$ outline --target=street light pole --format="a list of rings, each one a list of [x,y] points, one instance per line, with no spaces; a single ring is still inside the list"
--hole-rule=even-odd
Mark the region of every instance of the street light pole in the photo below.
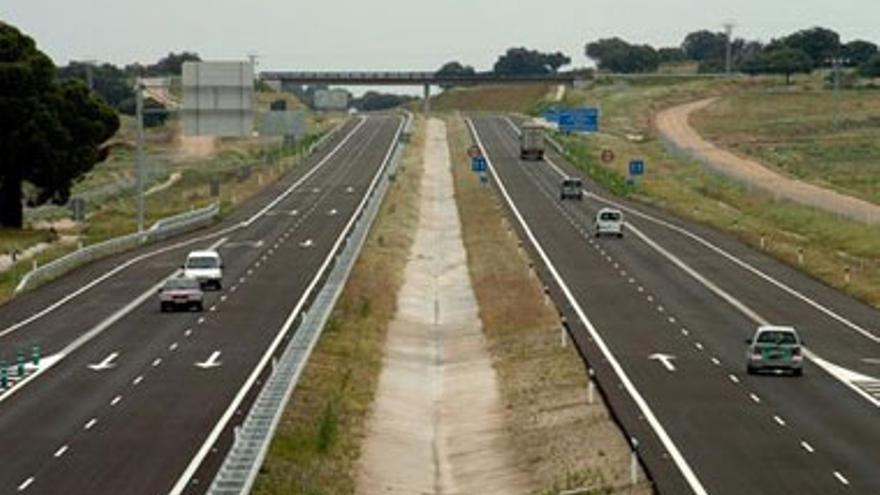
[[[730,22],[724,24],[726,39],[726,45],[725,68],[725,74],[730,77],[732,70],[732,37],[733,33],[734,23]]]
[[[841,64],[843,63],[843,59],[839,57],[834,57],[831,59],[833,70],[833,127],[836,132],[839,128],[839,106],[840,80]]]
[[[144,172],[145,161],[144,142],[144,128],[143,109],[144,103],[143,98],[144,86],[139,77],[136,83],[136,119],[137,123],[136,148],[136,166],[137,188],[136,192],[137,214],[137,222],[138,232],[144,231]]]

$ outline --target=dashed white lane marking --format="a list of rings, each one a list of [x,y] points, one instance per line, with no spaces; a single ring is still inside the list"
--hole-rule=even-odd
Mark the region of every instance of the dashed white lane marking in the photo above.
[[[712,357],[711,360],[712,364],[716,366],[720,366],[721,363],[719,359],[715,357]]]
[[[629,278],[628,281],[628,283],[632,284],[635,283],[635,279],[633,278]]]
[[[784,427],[786,426],[786,422],[779,416],[778,415],[774,415],[773,418],[774,420],[779,426]]]
[[[644,291],[644,288],[641,286],[640,285],[637,289],[640,293]]]
[[[216,312],[217,308],[216,305],[212,305],[209,309],[210,312]]]
[[[237,291],[237,285],[233,285],[230,289],[230,292],[234,292]]]
[[[29,477],[20,484],[18,485],[17,490],[20,492],[25,490],[34,482],[34,478],[33,477]]]
[[[810,444],[805,441],[801,441],[800,444],[803,449],[809,453],[813,453],[816,451],[815,450]]]
[[[657,307],[657,311],[661,313],[665,312],[665,308],[661,305],[658,305]]]
[[[729,378],[732,382],[737,384],[740,383],[740,379],[735,375],[730,373]]]
[[[136,377],[133,381],[133,385],[138,385],[143,379],[143,375]]]
[[[750,399],[757,404],[759,404],[761,401],[760,397],[753,393],[750,393],[749,396]]]
[[[155,367],[159,366],[162,362],[162,358],[157,358],[152,362],[152,366]]]
[[[253,274],[253,270],[252,269],[248,269],[247,274],[248,276],[249,274],[249,276]]]
[[[179,347],[179,345],[176,341],[169,346],[169,350],[173,352],[174,351]]]
[[[689,335],[689,331],[685,328],[682,328],[681,331],[682,335],[687,336]]]
[[[200,317],[197,321],[198,324],[203,324],[205,322],[205,318],[204,317]]]
[[[186,337],[190,337],[192,333],[192,330],[190,329],[186,329],[184,333],[185,338]]]
[[[695,346],[699,351],[703,351],[704,349],[704,348],[703,344],[699,342],[695,342]]]
[[[53,457],[58,458],[62,456],[68,451],[69,447],[68,445],[64,445],[57,450],[56,451],[53,455]]]
[[[676,319],[675,318],[670,316],[668,319],[667,319],[670,324],[672,324],[676,323]]]
[[[240,277],[239,279],[239,283],[244,283],[246,279],[245,277]]]
[[[833,474],[842,484],[847,486],[850,484],[849,483],[848,479],[843,476],[839,471],[835,471]]]
[[[654,299],[653,296],[649,295],[646,297],[649,302],[653,302]]]
[[[97,422],[97,420],[96,418],[92,418],[84,425],[84,429],[86,430],[90,430],[93,426],[94,427]]]
[[[222,295],[220,299],[221,299],[221,302],[225,302],[227,300],[228,296],[224,294],[225,295]]]
[[[116,406],[122,399],[122,396],[118,395],[110,402],[111,407],[112,406]]]

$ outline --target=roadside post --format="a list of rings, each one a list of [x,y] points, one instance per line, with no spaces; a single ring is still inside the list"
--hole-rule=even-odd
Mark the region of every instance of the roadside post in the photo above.
[[[588,371],[588,404],[593,405],[595,401],[595,371],[591,366]]]
[[[635,486],[638,482],[638,450],[639,442],[635,437],[631,437],[631,466],[630,464],[631,484]]]
[[[16,372],[19,379],[23,378],[25,373],[25,358],[24,351],[19,350],[17,354],[17,359]]]
[[[35,345],[33,345],[31,351],[31,361],[33,366],[37,367],[39,366],[41,359],[41,354],[39,346]]]
[[[5,361],[0,361],[0,391],[6,391],[9,387],[8,373],[8,369]]]
[[[645,164],[644,160],[639,159],[635,159],[630,161],[629,166],[628,173],[629,171],[627,182],[628,185],[633,186],[637,185],[640,177],[644,175],[645,171]]]

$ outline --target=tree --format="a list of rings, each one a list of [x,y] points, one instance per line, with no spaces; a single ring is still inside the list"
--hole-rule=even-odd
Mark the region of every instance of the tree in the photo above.
[[[120,110],[124,101],[134,99],[134,87],[132,79],[125,71],[111,64],[106,63],[89,67],[89,64],[80,62],[72,62],[66,66],[58,67],[57,72],[58,79],[62,81],[76,79],[85,83],[89,79],[88,74],[91,70],[93,90],[110,105]]]
[[[811,72],[814,66],[814,62],[808,54],[801,50],[785,47],[768,50],[743,65],[743,71],[749,74],[781,74],[786,76],[786,84],[790,84],[792,75],[796,73],[807,73]]]
[[[413,96],[400,95],[385,93],[381,93],[373,91],[369,91],[360,97],[352,100],[352,106],[358,110],[367,111],[373,111],[384,110],[394,108],[408,102],[419,99]]]
[[[877,53],[860,66],[858,71],[861,76],[869,78],[875,78],[880,77],[880,53]]]
[[[839,55],[841,50],[840,36],[834,31],[820,27],[814,27],[814,28],[802,30],[787,36],[771,44],[774,49],[781,45],[786,47],[803,51],[812,59],[816,67],[827,67],[831,66],[830,59]]]
[[[503,75],[540,75],[553,73],[557,72],[559,68],[570,63],[570,58],[560,52],[552,53],[545,53],[520,47],[521,48],[511,48],[504,54],[500,56],[494,65],[493,70],[496,74]]]
[[[868,62],[874,55],[878,53],[878,47],[876,44],[862,40],[855,40],[844,44],[841,51],[842,56],[846,60],[845,65],[849,67],[858,67]]]
[[[11,25],[0,22],[0,116],[0,154],[3,158],[0,164],[0,226],[18,228],[22,226],[23,183],[28,182],[34,186],[36,193],[30,200],[34,205],[51,201],[62,203],[68,200],[71,185],[98,162],[106,158],[107,149],[101,146],[118,130],[119,121],[115,112],[79,81],[57,82],[55,75],[55,67],[50,58],[39,50],[33,40]]]
[[[639,73],[656,71],[660,62],[660,57],[654,48],[648,45],[632,45],[619,38],[608,38],[587,44],[585,51],[588,57],[594,60],[600,69],[623,73]]]
[[[714,61],[723,61],[726,56],[727,37],[725,33],[721,32],[713,32],[706,30],[703,30],[690,33],[685,37],[681,47],[687,57],[691,60],[699,62]]]
[[[658,57],[661,64],[677,64],[685,62],[689,60],[684,50],[679,47],[664,47],[657,50]]]
[[[437,76],[447,76],[451,77],[462,76],[470,76],[476,74],[475,69],[471,66],[464,65],[456,61],[445,63],[436,73]],[[460,84],[445,83],[440,85],[443,90],[448,89]]]

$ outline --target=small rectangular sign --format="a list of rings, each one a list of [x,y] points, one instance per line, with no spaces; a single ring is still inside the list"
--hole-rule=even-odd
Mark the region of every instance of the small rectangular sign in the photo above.
[[[645,164],[643,160],[632,160],[629,164],[629,176],[639,176],[644,174],[645,170]]]
[[[472,158],[472,172],[485,172],[487,167],[486,159],[480,155],[476,157]]]
[[[591,107],[584,107],[582,108],[577,108],[560,110],[557,122],[558,122],[560,131],[565,132],[599,132],[599,109]]]

